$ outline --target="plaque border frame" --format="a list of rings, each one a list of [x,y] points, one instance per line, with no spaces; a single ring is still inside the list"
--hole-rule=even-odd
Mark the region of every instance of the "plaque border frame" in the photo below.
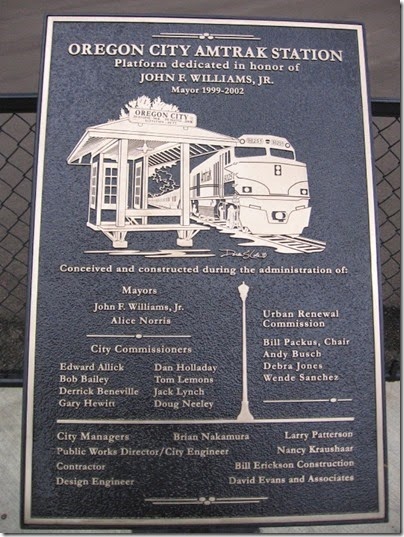
[[[260,527],[275,526],[322,525],[373,522],[384,522],[388,520],[387,459],[387,439],[385,429],[386,419],[382,330],[383,330],[382,314],[381,271],[379,262],[377,208],[371,127],[371,111],[368,81],[368,65],[365,44],[365,29],[363,23],[256,18],[247,18],[201,15],[190,16],[126,15],[48,15],[44,17],[40,83],[37,114],[38,116],[34,158],[30,244],[29,259],[24,367],[21,471],[21,528],[33,528],[77,529],[102,528],[111,529],[138,528],[161,529],[164,525],[174,529],[210,527],[230,528],[236,525]],[[36,309],[38,300],[39,256],[41,233],[42,196],[45,156],[48,100],[50,83],[53,25],[59,22],[90,22],[98,24],[112,22],[202,24],[224,24],[241,26],[277,26],[350,30],[356,32],[357,39],[362,111],[362,132],[364,139],[364,161],[366,172],[368,223],[369,227],[369,245],[373,314],[375,397],[375,410],[377,469],[378,511],[359,513],[272,516],[262,517],[154,518],[93,518],[33,517],[31,513],[34,406],[35,372]]]

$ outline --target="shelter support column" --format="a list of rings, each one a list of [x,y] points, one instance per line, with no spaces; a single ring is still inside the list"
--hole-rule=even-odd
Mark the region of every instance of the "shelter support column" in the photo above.
[[[99,226],[101,225],[102,217],[103,193],[104,193],[104,155],[101,153],[99,157],[98,166],[97,181],[96,216],[96,225]]]
[[[190,148],[189,144],[181,144],[181,174],[180,178],[181,200],[181,213],[180,222],[182,226],[186,227],[190,225],[190,212],[191,207],[190,194]],[[193,243],[192,238],[194,232],[188,229],[178,231],[177,245],[184,247],[192,247]]]
[[[120,228],[125,228],[125,222],[127,203],[128,181],[128,140],[124,139],[120,139],[118,143],[118,168],[117,191],[116,218],[116,226]],[[113,232],[114,239],[113,240],[113,248],[127,248],[127,242],[125,239],[127,232],[121,229]]]
[[[146,154],[143,159],[142,182],[142,203],[141,205],[142,209],[147,209],[148,205],[148,194],[149,196],[148,188],[149,166],[149,158]],[[144,215],[141,219],[142,224],[148,224],[148,217]]]

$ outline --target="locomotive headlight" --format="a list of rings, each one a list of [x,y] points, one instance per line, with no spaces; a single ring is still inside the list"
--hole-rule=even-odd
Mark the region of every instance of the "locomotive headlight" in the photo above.
[[[286,218],[286,212],[282,211],[273,211],[272,214],[272,219],[280,222],[284,221]]]
[[[308,195],[308,189],[300,189],[300,194],[303,195]]]
[[[245,193],[252,193],[252,187],[248,186],[243,186],[242,188],[242,192]]]

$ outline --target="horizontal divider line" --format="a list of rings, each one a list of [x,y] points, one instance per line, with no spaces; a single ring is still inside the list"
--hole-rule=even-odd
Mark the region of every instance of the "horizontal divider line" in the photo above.
[[[351,402],[354,400],[352,399],[343,399],[331,398],[329,399],[301,399],[279,400],[265,400],[262,402],[267,403],[296,403],[315,402],[329,402],[333,403],[338,402]]]
[[[90,424],[133,425],[143,425],[180,424],[188,424],[192,425],[197,424],[243,424],[250,425],[268,423],[298,423],[333,422],[350,422],[356,419],[353,417],[334,417],[330,418],[300,418],[278,419],[256,419],[249,421],[243,421],[235,419],[220,419],[214,420],[210,419],[186,420],[124,420],[114,419],[110,420],[104,419],[82,419],[78,420],[70,419],[60,419],[55,421],[60,424]]]
[[[152,338],[190,338],[193,336],[189,335],[145,335],[139,334],[131,335],[127,335],[93,334],[88,334],[87,337],[90,338],[133,338],[137,339]]]

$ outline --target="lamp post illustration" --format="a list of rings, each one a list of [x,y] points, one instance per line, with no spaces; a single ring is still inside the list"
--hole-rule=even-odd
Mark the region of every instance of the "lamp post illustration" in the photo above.
[[[242,396],[241,409],[236,421],[249,422],[254,421],[254,418],[249,409],[248,392],[247,358],[247,330],[246,307],[246,300],[248,295],[249,287],[243,282],[238,288],[241,300],[242,300]]]

